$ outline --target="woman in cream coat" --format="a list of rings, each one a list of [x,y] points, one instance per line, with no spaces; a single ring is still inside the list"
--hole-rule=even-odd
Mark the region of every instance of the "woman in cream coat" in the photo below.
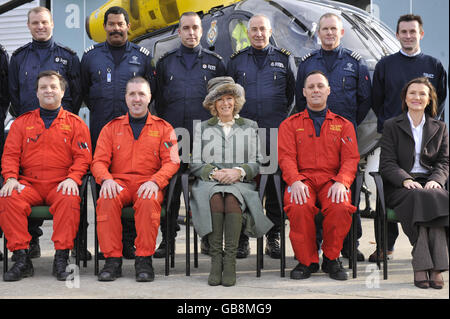
[[[213,116],[210,120],[198,124],[194,130],[193,153],[191,167],[191,171],[197,178],[192,188],[191,208],[194,226],[201,237],[208,235],[211,259],[211,270],[207,283],[213,286],[217,285],[232,286],[236,284],[236,255],[241,228],[243,224],[247,235],[254,237],[259,237],[266,233],[273,225],[264,214],[262,205],[256,187],[255,177],[259,174],[260,158],[259,142],[256,122],[238,116],[238,114],[245,102],[244,89],[230,77],[220,77],[209,80],[208,85],[208,94],[203,103],[204,107],[210,111]]]

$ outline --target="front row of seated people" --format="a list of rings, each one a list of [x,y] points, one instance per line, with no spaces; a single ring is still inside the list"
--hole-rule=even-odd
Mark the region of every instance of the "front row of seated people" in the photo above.
[[[0,225],[7,239],[7,248],[17,255],[16,262],[3,276],[5,281],[16,281],[35,273],[27,250],[31,238],[27,229],[27,218],[33,205],[49,205],[53,219],[55,256],[52,273],[61,281],[67,278],[68,251],[72,248],[79,224],[80,200],[78,188],[89,167],[97,183],[101,186],[96,210],[99,245],[107,260],[98,276],[99,281],[112,281],[121,276],[122,258],[122,228],[120,216],[122,207],[132,205],[134,209],[137,234],[135,268],[137,281],[154,281],[152,258],[155,249],[162,205],[166,187],[180,165],[176,135],[170,124],[148,112],[151,94],[148,82],[139,76],[127,82],[126,92],[127,114],[113,120],[101,131],[93,161],[88,128],[81,119],[60,107],[65,85],[64,79],[56,72],[47,71],[40,74],[36,87],[40,108],[22,115],[13,123],[7,139],[2,159],[2,172],[5,182],[0,191]],[[322,270],[335,280],[347,280],[347,275],[339,259],[344,239],[349,231],[353,214],[357,209],[351,202],[350,187],[355,177],[359,156],[355,130],[349,121],[329,110],[327,104],[330,88],[326,77],[321,71],[312,71],[305,79],[303,93],[307,102],[307,109],[284,120],[278,131],[278,161],[285,181],[284,208],[290,222],[290,239],[298,264],[290,273],[291,279],[305,279],[320,269],[314,218],[320,209],[323,215]],[[236,284],[236,255],[241,228],[249,236],[260,237],[272,227],[272,222],[265,216],[257,190],[257,181],[260,170],[261,153],[256,122],[238,116],[245,102],[245,90],[230,77],[218,77],[208,81],[208,93],[203,104],[213,117],[197,125],[194,133],[191,172],[197,178],[192,188],[191,201],[193,224],[200,236],[209,236],[211,263],[208,285],[232,286]],[[448,134],[445,124],[432,118],[436,110],[436,95],[433,87],[425,77],[409,82],[402,95],[404,114],[387,122],[381,142],[382,149],[380,171],[385,180],[387,205],[393,207],[413,247],[414,284],[421,288],[443,288],[442,272],[448,270],[448,253],[445,229],[448,225],[448,191],[443,189],[448,177]]]

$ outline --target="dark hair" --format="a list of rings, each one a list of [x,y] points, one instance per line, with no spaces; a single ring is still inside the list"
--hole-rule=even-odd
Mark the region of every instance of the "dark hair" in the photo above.
[[[399,26],[400,22],[405,22],[416,21],[418,22],[420,31],[424,30],[423,29],[423,24],[422,19],[420,15],[408,14],[407,14],[400,16],[400,17],[397,22],[397,26],[396,33],[400,32],[399,31]]]
[[[126,88],[126,92],[128,92],[128,84],[133,83],[143,83],[147,84],[150,92],[151,90],[149,82],[143,77],[141,76],[136,76],[131,78],[127,81]]]
[[[179,19],[179,24],[181,27],[181,19],[184,17],[192,16],[194,17],[198,17],[201,21],[201,18],[198,13],[191,11],[186,12],[182,13],[182,14]]]
[[[61,90],[64,91],[67,85],[65,78],[57,72],[52,70],[46,70],[48,71],[44,71],[40,72],[37,78],[35,86],[37,92],[38,88],[39,80],[44,77],[49,77],[54,76],[58,78],[60,85]]]
[[[322,71],[318,70],[314,70],[310,72],[306,75],[306,76],[304,80],[304,82],[303,86],[305,86],[307,78],[312,75],[317,74],[319,74],[323,76],[326,80],[329,85],[329,82],[327,76]]]
[[[129,22],[129,16],[127,12],[124,8],[118,6],[114,6],[112,7],[111,7],[105,12],[104,17],[104,25],[106,25],[108,20],[108,15],[111,14],[123,14],[125,20],[128,26]]]
[[[425,109],[425,113],[432,117],[436,117],[437,113],[437,96],[436,91],[434,87],[427,77],[420,77],[411,80],[406,84],[402,90],[401,94],[402,106],[402,110],[407,113],[408,107],[406,103],[406,97],[408,89],[412,84],[423,84],[429,88],[429,103]]]

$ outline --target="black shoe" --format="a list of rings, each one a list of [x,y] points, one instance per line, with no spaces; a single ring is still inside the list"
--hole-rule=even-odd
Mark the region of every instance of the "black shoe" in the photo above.
[[[319,269],[320,268],[318,263],[311,263],[308,267],[308,268],[311,274],[312,273],[316,273]]]
[[[250,253],[250,249],[248,239],[248,237],[244,238],[241,237],[239,240],[239,244],[237,250],[236,258],[243,259],[243,258],[247,258]]]
[[[356,256],[357,254],[357,261],[359,262],[363,262],[365,261],[365,257],[363,253],[357,249]],[[343,249],[341,252],[342,257],[348,259],[349,259],[349,253],[347,249]]]
[[[208,236],[205,236],[201,238],[201,253],[207,255],[209,255],[209,251],[210,247],[208,239]]]
[[[31,260],[28,254],[28,250],[17,250],[13,252],[13,256],[16,256],[16,261],[12,268],[3,275],[3,281],[17,281],[23,278],[33,276],[34,270]]]
[[[280,259],[281,257],[280,245],[279,240],[279,233],[275,233],[275,234],[268,236],[267,237],[265,252],[265,254],[270,256],[271,258],[276,259]]]
[[[123,247],[122,252],[123,258],[128,259],[135,259],[135,253],[136,249],[133,243],[127,242],[123,242]]]
[[[322,271],[329,274],[330,278],[337,280],[346,280],[348,279],[348,275],[346,271],[345,271],[339,258],[332,260],[329,259],[324,255],[323,254]]]
[[[165,239],[163,239],[160,244],[158,248],[156,249],[154,254],[153,257],[156,258],[164,258],[166,255],[166,246],[167,244]],[[169,247],[169,255],[171,252],[170,250],[172,247]],[[174,247],[175,249],[175,245],[173,245],[173,249]]]
[[[106,258],[105,264],[103,268],[98,275],[98,281],[113,281],[120,277],[121,277],[122,273],[122,257],[109,257],[111,258]]]
[[[56,277],[58,281],[65,281],[67,278],[72,272],[67,272],[66,269],[68,265],[69,254],[69,250],[67,249],[65,250],[56,250],[55,253],[54,257],[52,275]]]
[[[298,263],[298,265],[291,271],[290,276],[291,279],[299,280],[302,279],[306,279],[310,277],[311,276],[311,272],[308,267],[300,263]]]
[[[41,255],[41,251],[39,243],[39,238],[37,237],[32,237],[32,238],[29,244],[28,255],[30,259],[39,258]],[[11,258],[12,261],[15,262],[17,261],[17,255],[15,255],[13,254]]]
[[[136,255],[135,261],[136,281],[139,282],[150,282],[154,280],[154,271],[152,265],[152,257],[150,256],[145,257],[137,256]]]
[[[92,260],[92,255],[89,251],[89,250],[82,248],[81,251],[80,261],[81,260],[85,261],[84,260],[88,261]],[[71,251],[71,257],[76,258],[77,254],[77,250],[75,246]]]

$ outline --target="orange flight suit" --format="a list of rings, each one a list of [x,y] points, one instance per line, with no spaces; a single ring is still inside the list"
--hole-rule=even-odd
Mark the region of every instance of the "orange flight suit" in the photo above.
[[[122,234],[121,211],[124,206],[133,204],[137,236],[135,241],[136,251],[136,256],[150,256],[154,254],[160,220],[161,206],[164,196],[163,190],[168,184],[173,175],[178,171],[180,164],[176,135],[171,125],[165,121],[155,116],[149,115],[138,139],[134,139],[128,113],[109,122],[102,130],[99,136],[91,169],[97,183],[101,185],[104,180],[113,179],[124,189],[113,199],[100,197],[97,202],[97,229],[100,248],[106,257],[122,257]],[[157,199],[153,196],[145,199],[138,197],[137,192],[140,186],[147,181],[154,181],[159,187]]]
[[[50,212],[53,216],[53,232],[52,239],[55,249],[72,249],[74,239],[78,230],[80,214],[80,197],[72,195],[62,195],[62,191],[56,192],[58,184],[69,177],[81,186],[82,177],[86,174],[92,160],[90,136],[88,128],[81,118],[61,108],[50,127],[46,129],[38,109],[26,113],[17,118],[12,125],[6,140],[4,152],[2,158],[2,174],[5,181],[12,177],[17,179],[24,187],[20,193],[14,190],[11,196],[5,197],[0,197],[0,225],[6,235],[8,249],[12,251],[28,248],[31,236],[28,232],[28,222],[27,217],[31,212],[31,206],[50,205]]]
[[[278,133],[278,159],[283,178],[288,186],[284,196],[284,207],[290,222],[290,238],[295,255],[299,262],[307,266],[320,262],[315,240],[316,236],[314,217],[319,211],[316,202],[320,204],[324,218],[323,225],[323,253],[331,260],[338,258],[345,238],[351,226],[351,214],[356,211],[356,207],[350,204],[351,195],[349,190],[349,201],[342,203],[332,203],[331,198],[327,198],[328,191],[334,182],[339,182],[349,189],[355,177],[358,163],[360,159],[354,127],[348,120],[328,110],[320,132],[320,137],[316,136],[313,122],[306,110],[288,118],[280,125]],[[290,186],[296,181],[301,181],[309,187],[310,198],[302,205],[290,201]]]

